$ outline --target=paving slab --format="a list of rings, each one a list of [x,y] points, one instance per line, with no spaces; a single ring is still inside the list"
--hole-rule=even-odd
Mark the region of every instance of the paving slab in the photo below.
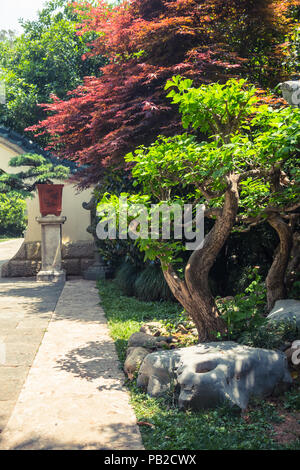
[[[104,312],[99,304],[99,298],[95,282],[80,280],[67,281],[62,293],[12,414],[1,436],[0,449],[21,450],[136,450],[143,449],[140,433],[136,422],[136,418],[130,403],[129,395],[124,385],[125,377],[119,363],[114,343],[109,334]]]

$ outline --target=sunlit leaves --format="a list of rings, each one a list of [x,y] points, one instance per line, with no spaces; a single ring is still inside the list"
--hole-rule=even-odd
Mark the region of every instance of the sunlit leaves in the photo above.
[[[172,99],[172,103],[179,104],[179,111],[181,111],[183,127],[187,129],[190,125],[195,129],[199,129],[203,132],[212,134],[216,134],[222,137],[236,132],[238,128],[245,122],[245,118],[251,113],[255,111],[254,105],[257,101],[254,86],[246,86],[246,80],[229,80],[225,84],[213,83],[207,86],[203,85],[197,88],[192,87],[192,81],[176,76],[167,82],[166,89],[173,88],[167,96]]]
[[[0,235],[7,234],[20,235],[26,227],[26,217],[25,213],[26,209],[26,203],[19,193],[11,191],[8,194],[0,193]]]

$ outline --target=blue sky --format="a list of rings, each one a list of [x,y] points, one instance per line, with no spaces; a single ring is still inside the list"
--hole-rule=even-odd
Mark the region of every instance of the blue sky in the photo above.
[[[0,29],[11,29],[20,32],[21,28],[18,24],[18,19],[21,17],[25,19],[34,19],[38,10],[46,3],[46,0],[0,0]]]

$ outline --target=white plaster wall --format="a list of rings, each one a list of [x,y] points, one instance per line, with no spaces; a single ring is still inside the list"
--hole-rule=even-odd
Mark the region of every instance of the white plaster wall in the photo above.
[[[90,212],[82,208],[82,202],[90,202],[92,190],[86,190],[79,193],[73,185],[66,183],[63,189],[63,194],[62,215],[67,217],[67,220],[63,226],[63,232],[62,234],[63,242],[76,241],[92,240],[92,236],[85,230],[90,224]],[[25,234],[25,241],[28,242],[41,240],[41,227],[36,221],[36,217],[40,216],[38,193],[35,193],[34,199],[29,199],[27,204],[28,218],[28,227]]]
[[[16,173],[20,171],[20,168],[17,168],[9,167],[9,162],[11,158],[20,154],[21,153],[23,153],[22,150],[12,144],[9,146],[5,143],[4,139],[0,138],[0,169],[4,170],[6,172],[12,173]]]
[[[62,215],[67,217],[67,220],[63,227],[63,242],[92,240],[92,237],[86,230],[90,223],[90,212],[82,208],[82,202],[89,202],[91,198],[92,188],[78,193],[75,186],[66,182],[63,191],[63,198]],[[36,192],[33,199],[27,199],[27,206],[28,226],[25,235],[25,241],[41,241],[41,227],[36,221],[36,217],[40,216],[38,196]],[[9,167],[9,160],[13,157],[23,153],[22,149],[15,145],[8,142],[0,137],[0,168],[5,171],[11,173],[19,172],[21,168],[15,168]]]

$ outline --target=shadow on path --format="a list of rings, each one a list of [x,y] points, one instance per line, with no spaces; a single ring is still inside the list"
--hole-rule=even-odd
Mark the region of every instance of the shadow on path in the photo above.
[[[137,445],[139,438],[136,425],[125,425],[123,422],[100,426],[97,430],[99,434],[103,436],[103,445],[99,441],[84,443],[71,440],[71,441],[59,439],[46,439],[36,434],[14,447],[14,450],[75,450],[134,450],[142,450],[141,446]],[[104,445],[109,435],[109,445]]]
[[[55,308],[60,295],[64,287],[64,283],[37,283],[34,278],[16,278],[14,279],[0,278],[0,309],[1,307],[1,302],[11,303],[12,307],[17,305],[21,306],[23,313],[30,315],[40,315],[44,313],[53,312]],[[7,308],[10,305],[6,305]]]
[[[57,360],[57,364],[56,368],[70,373],[79,378],[84,379],[90,382],[95,380],[101,378],[101,385],[97,387],[99,391],[102,390],[121,390],[123,385],[123,381],[119,382],[109,380],[120,374],[121,369],[116,360],[111,359],[115,352],[112,348],[112,343],[104,340],[91,342],[82,347],[73,350],[69,352],[61,359]]]

